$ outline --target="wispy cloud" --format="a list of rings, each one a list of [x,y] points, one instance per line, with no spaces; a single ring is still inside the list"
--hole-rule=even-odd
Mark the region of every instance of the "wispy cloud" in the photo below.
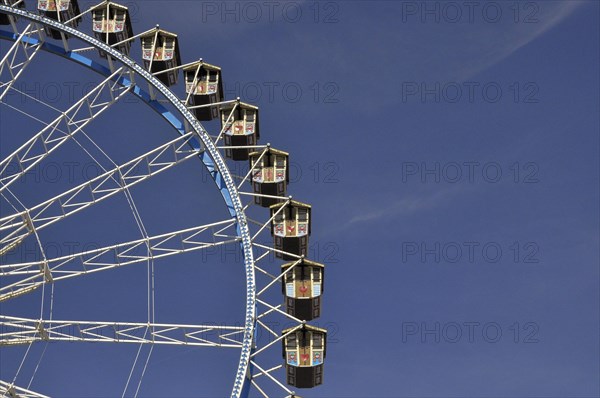
[[[356,212],[346,223],[339,226],[338,229],[343,230],[361,224],[375,222],[384,218],[394,218],[411,215],[423,210],[431,209],[438,206],[452,196],[462,190],[458,185],[445,189],[441,189],[429,194],[413,195],[395,200],[388,200],[376,205],[366,208],[363,206],[355,206]]]
[[[425,202],[414,198],[410,199],[402,199],[392,203],[386,207],[380,207],[361,214],[356,215],[349,220],[346,224],[345,227],[351,226],[355,224],[373,221],[393,215],[412,213],[424,207]]]
[[[540,37],[569,16],[579,7],[587,2],[579,0],[570,1],[546,3],[541,7],[539,16],[536,17],[539,22],[527,24],[522,23],[502,27],[502,32],[494,30],[483,35],[482,39],[485,44],[480,47],[480,56],[473,59],[468,65],[461,70],[457,76],[459,80],[465,80],[507,58],[527,44]]]

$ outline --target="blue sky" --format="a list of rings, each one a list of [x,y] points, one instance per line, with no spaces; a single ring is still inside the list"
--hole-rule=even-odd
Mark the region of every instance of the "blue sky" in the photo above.
[[[599,293],[599,3],[594,1],[478,2],[471,8],[464,2],[361,1],[268,3],[228,3],[199,1],[130,1],[136,34],[157,24],[180,35],[184,63],[201,58],[222,67],[226,94],[261,106],[261,141],[290,152],[293,165],[290,194],[315,208],[310,257],[327,265],[323,316],[315,323],[331,330],[324,386],[300,394],[311,397],[599,397]],[[236,252],[185,255],[156,263],[157,317],[161,322],[235,322],[243,318],[243,272]],[[113,397],[121,394],[138,347],[50,343],[31,388],[57,396]],[[198,161],[191,161],[131,190],[148,231],[155,234],[227,217],[221,201]],[[56,285],[55,319],[146,321],[146,268],[133,266]],[[228,395],[238,352],[157,347],[140,391],[142,396],[214,397]],[[133,100],[110,109],[88,131],[114,158],[125,160],[175,136],[157,116]],[[62,254],[73,244],[80,248],[134,239],[140,235],[124,197],[119,197],[49,230],[43,237]],[[55,154],[61,178],[43,178],[50,165],[14,189],[26,203],[34,203],[90,175],[89,161],[74,144]],[[61,86],[56,103],[63,106],[69,98],[64,82],[94,82],[96,75],[44,54],[23,78],[26,90],[48,99],[53,83]],[[15,131],[31,131],[36,125],[2,106],[0,113],[0,155],[5,156],[19,141]],[[37,317],[38,296],[1,304],[2,313]],[[12,379],[23,350],[0,350],[0,379]],[[20,383],[26,385],[45,345],[34,346]],[[9,100],[35,109],[35,104],[15,94]],[[35,245],[23,249],[14,255],[35,257]],[[66,160],[76,162],[73,180],[68,177]],[[275,349],[270,360],[278,364],[280,352]],[[272,259],[268,265],[275,272],[280,263]]]

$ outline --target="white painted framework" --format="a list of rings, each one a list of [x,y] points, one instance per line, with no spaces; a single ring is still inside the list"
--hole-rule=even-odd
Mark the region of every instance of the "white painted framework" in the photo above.
[[[73,321],[21,318],[0,314],[0,346],[41,342],[92,342],[232,348],[240,349],[240,359],[231,397],[242,398],[242,388],[248,382],[263,396],[295,396],[294,392],[280,381],[282,371],[280,347],[283,336],[265,321],[274,315],[297,324],[289,333],[301,327],[304,322],[284,312],[281,304],[271,304],[261,298],[270,289],[280,289],[282,275],[269,273],[260,263],[277,250],[258,241],[271,222],[247,219],[245,211],[256,196],[265,196],[242,190],[252,172],[243,177],[231,175],[220,151],[226,148],[218,145],[224,131],[210,136],[195,118],[184,100],[178,98],[155,77],[130,57],[120,53],[110,46],[68,26],[21,9],[4,6],[0,1],[0,12],[11,14],[11,25],[17,38],[0,60],[0,104],[27,67],[43,47],[46,40],[44,27],[51,27],[63,33],[62,45],[65,51],[80,53],[93,49],[100,49],[109,55],[106,61],[111,72],[102,82],[47,124],[32,138],[0,162],[0,192],[11,194],[10,186],[80,132],[97,117],[137,87],[136,81],[147,81],[151,100],[168,104],[182,121],[185,129],[181,136],[69,190],[34,206],[0,216],[0,256],[9,252],[47,226],[61,221],[114,195],[127,192],[129,188],[193,157],[208,153],[230,196],[235,214],[234,218],[144,238],[84,252],[26,263],[0,264],[0,279],[9,283],[0,283],[0,301],[9,300],[37,289],[64,280],[180,254],[230,244],[240,244],[243,253],[246,281],[246,317],[239,326]],[[0,395],[10,397],[46,397],[11,383],[0,381]],[[277,364],[269,367],[262,363],[263,354],[268,350],[276,352]],[[259,329],[271,336],[261,347],[255,337]],[[244,148],[266,150],[270,144]],[[66,35],[78,42],[67,47]],[[267,282],[257,281],[255,273],[262,275]],[[199,139],[202,145],[191,145],[194,139]],[[91,10],[87,10],[75,18],[86,15]],[[241,199],[245,197],[249,199],[245,205]],[[257,229],[251,233],[251,225]]]
[[[0,232],[4,235],[0,239],[0,254],[5,252],[33,233],[51,225],[117,194],[184,161],[197,156],[202,150],[190,147],[189,141],[195,137],[191,132],[170,142],[156,148],[140,156],[54,197],[28,209],[5,217],[0,218]],[[33,165],[20,168],[11,181],[14,181],[24,175]],[[35,164],[40,159],[49,155],[49,151],[36,157]],[[12,155],[17,161],[21,165],[24,160],[16,155]],[[63,141],[70,137],[66,136]],[[2,187],[7,188],[8,184]]]
[[[94,342],[149,344],[197,346],[211,347],[234,348],[241,348],[241,341],[236,341],[235,337],[243,334],[243,326],[191,325],[114,322],[55,321],[57,320],[43,321],[14,317],[0,316],[0,320],[3,327],[0,337],[0,346],[27,344],[39,341]]]
[[[37,393],[24,388],[19,387],[14,385],[14,383],[10,383],[0,380],[0,393],[2,397],[13,398],[49,398],[48,396]]]

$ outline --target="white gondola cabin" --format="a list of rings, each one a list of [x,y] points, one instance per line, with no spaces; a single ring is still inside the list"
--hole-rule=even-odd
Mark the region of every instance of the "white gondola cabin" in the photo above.
[[[274,238],[274,249],[299,256],[306,256],[308,251],[309,237],[311,233],[311,206],[294,200],[270,206],[271,220],[271,233]],[[282,253],[276,251],[276,257],[286,260],[297,260],[297,257]]]
[[[223,105],[220,110],[221,116],[221,125],[224,132],[224,142],[227,147],[225,151],[226,157],[238,161],[249,160],[249,155],[252,149],[248,148],[236,148],[234,147],[255,146],[260,136],[258,114],[258,107],[249,104],[241,103]]]
[[[130,17],[129,12],[127,7],[110,1],[106,1],[93,7],[92,8],[92,26],[96,39],[112,46],[118,43],[121,43],[114,48],[129,56],[131,41],[124,41],[133,37],[133,30]],[[107,54],[103,51],[100,51],[100,56],[107,59]]]
[[[262,195],[277,196],[282,197],[286,195],[287,185],[289,182],[289,154],[269,147],[261,152],[253,152],[249,154],[250,168],[252,171],[251,182],[255,193]],[[279,199],[259,196],[255,196],[255,203],[264,207],[268,207],[281,201]]]
[[[81,14],[77,0],[38,0],[38,9],[45,17],[65,23],[64,22],[70,21],[67,25],[74,28],[78,25],[81,20],[81,17],[74,19],[72,19]],[[46,27],[46,33],[54,39],[61,39],[62,37],[61,32],[53,28]],[[69,38],[66,34],[64,38]]]
[[[17,5],[18,0],[0,0],[0,4],[10,6],[15,6],[18,8],[24,9],[25,7],[25,1],[20,1]],[[0,12],[0,25],[8,25],[10,24],[10,20],[9,15]]]
[[[309,321],[319,317],[321,312],[321,297],[324,290],[324,264],[301,259],[298,264],[292,263],[282,264],[281,271],[284,276],[282,282],[283,291],[287,313],[301,320]]]
[[[326,355],[326,346],[327,330],[318,328],[303,324],[302,328],[288,334],[293,329],[287,329],[282,332],[283,335],[289,334],[283,340],[283,354],[286,364],[286,374],[287,384],[299,388],[311,388],[323,384],[323,366]]]
[[[186,93],[189,97],[189,104],[192,106],[204,106],[193,110],[198,120],[205,121],[209,121],[219,116],[219,111],[217,106],[205,106],[223,101],[223,88],[221,68],[201,61],[188,65],[183,69],[186,85]]]
[[[178,69],[172,70],[181,65],[181,57],[178,44],[178,38],[176,34],[160,29],[155,29],[141,36],[142,50],[142,57],[146,68],[158,78],[161,82],[167,86],[175,85],[178,80]]]

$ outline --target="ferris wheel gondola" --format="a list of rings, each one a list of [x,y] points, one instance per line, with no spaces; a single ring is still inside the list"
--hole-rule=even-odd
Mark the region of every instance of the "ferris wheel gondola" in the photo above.
[[[320,317],[324,266],[305,259],[311,227],[311,206],[286,198],[289,179],[288,154],[259,144],[258,107],[236,100],[224,101],[220,68],[200,61],[183,65],[178,35],[157,27],[135,36],[127,7],[107,0],[82,11],[75,0],[38,1],[35,12],[26,10],[24,1],[1,0],[0,5],[0,24],[11,26],[12,31],[0,32],[0,37],[13,42],[0,57],[0,98],[2,104],[13,109],[5,98],[40,52],[55,54],[102,76],[97,85],[63,109],[37,102],[57,110],[57,116],[0,161],[0,194],[11,205],[0,209],[0,258],[29,241],[36,241],[44,258],[34,261],[1,262],[0,267],[0,301],[5,302],[41,291],[42,319],[31,318],[0,312],[0,350],[13,346],[29,346],[40,341],[115,343],[232,348],[240,351],[231,394],[234,398],[246,397],[252,388],[264,396],[296,395],[277,378],[285,377],[289,385],[301,388],[313,387],[322,383],[322,359],[325,355],[326,330],[307,326],[305,321]],[[223,245],[240,245],[247,288],[242,325],[184,324],[155,323],[149,303],[148,319],[139,322],[63,321],[44,317],[44,309],[53,307],[53,296],[44,295],[45,287],[80,278],[92,278],[97,274],[133,264],[148,263],[190,252],[210,249]],[[44,255],[40,232],[49,227],[70,221],[102,203],[123,194],[132,204],[130,188],[144,183],[192,158],[199,159],[208,171],[224,201],[229,217],[152,235],[140,227],[141,237],[101,247],[54,257]],[[104,154],[114,167],[104,168],[102,173],[32,205],[24,205],[11,188],[32,169],[59,153],[64,155],[66,144],[84,134],[100,151],[104,152],[83,129],[90,130],[101,114],[108,112],[126,96],[134,96],[169,125],[175,133],[166,141],[126,160],[117,161]],[[294,370],[289,361],[270,367],[262,365],[267,353],[278,341],[289,347],[295,335],[301,361]],[[262,320],[276,314],[297,325],[282,332],[273,330]],[[29,396],[43,396],[16,385],[20,366],[12,382],[0,381],[0,393],[10,395],[25,390]],[[285,264],[281,271],[269,273],[262,264],[270,253],[295,263]],[[250,170],[246,176],[237,176],[230,171],[226,159],[250,161]],[[271,304],[266,296],[279,282],[286,284],[283,297],[285,311],[280,303]],[[220,131],[211,135],[198,120],[208,121],[220,117]],[[269,229],[274,239],[273,248],[260,244],[258,238]],[[131,47],[138,37],[141,43],[141,58],[130,57]],[[247,216],[253,203],[261,206],[255,210],[264,220],[256,220]],[[276,340],[265,342],[258,339],[258,330],[264,330]],[[309,367],[304,358],[307,348],[311,353],[311,379],[304,367]],[[131,256],[140,246],[147,248],[147,254]],[[141,225],[141,216],[132,205],[132,216]],[[179,86],[178,75],[181,68],[185,79],[183,87]],[[81,31],[87,19],[91,34]],[[34,119],[27,109],[19,108],[19,112]],[[307,307],[299,299],[310,298],[311,305]],[[148,93],[142,89],[140,82],[148,83]],[[67,336],[67,331],[78,334],[76,338]],[[211,337],[197,337],[209,331]],[[252,190],[242,190],[248,183]]]
[[[76,28],[81,20],[78,16],[81,14],[77,0],[38,0],[38,10],[46,17],[62,22],[71,27]],[[61,31],[51,28],[47,28],[46,31],[53,39],[62,39]]]

